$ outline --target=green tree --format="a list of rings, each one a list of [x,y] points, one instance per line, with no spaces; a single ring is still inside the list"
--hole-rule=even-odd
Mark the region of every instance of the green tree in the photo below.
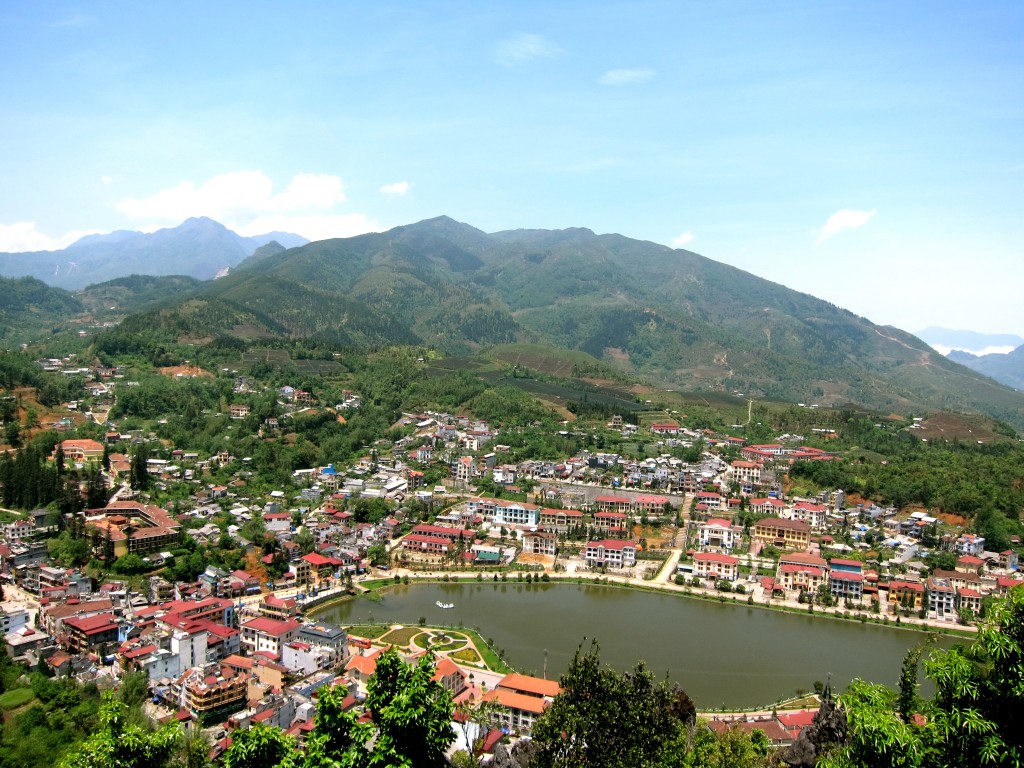
[[[172,722],[154,731],[148,731],[138,726],[127,724],[128,707],[110,691],[104,693],[99,716],[99,729],[88,738],[60,763],[61,768],[161,768],[169,763],[176,750],[179,738],[178,726]]]
[[[379,732],[367,765],[371,767],[402,766],[421,768],[443,768],[448,765],[444,753],[455,738],[450,725],[453,711],[452,694],[432,680],[434,673],[432,654],[424,655],[415,667],[405,664],[393,648],[378,656],[376,671],[369,683],[366,705]]]
[[[150,480],[147,463],[147,453],[142,446],[137,446],[131,455],[130,468],[130,486],[136,490],[148,490],[150,484]]]
[[[295,740],[291,736],[287,736],[278,728],[257,722],[247,729],[240,729],[233,732],[231,745],[224,755],[224,768],[275,768],[279,766],[296,765],[291,758],[295,750]]]
[[[855,680],[841,699],[849,723],[849,738],[844,747],[818,763],[825,768],[911,766],[974,767],[988,765],[1020,765],[1024,759],[1024,731],[1018,726],[1024,707],[1024,588],[1016,587],[1001,604],[996,602],[973,643],[933,652],[923,665],[936,690],[931,700],[919,702],[924,726],[905,716],[913,707],[909,686],[901,682],[902,695],[882,686]]]
[[[663,765],[668,757],[684,753],[688,727],[693,723],[694,711],[688,696],[666,682],[658,683],[642,663],[623,675],[600,663],[598,646],[595,641],[586,652],[579,647],[565,674],[560,678],[561,692],[535,723],[532,734],[539,749],[535,764],[539,768],[566,768],[587,765],[611,768],[638,768]]]

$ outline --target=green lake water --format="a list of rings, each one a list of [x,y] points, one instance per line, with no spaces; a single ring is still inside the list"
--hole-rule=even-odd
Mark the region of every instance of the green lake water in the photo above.
[[[608,586],[559,583],[537,584],[484,582],[449,584],[437,583],[394,586],[382,592],[383,602],[355,599],[328,605],[316,613],[317,619],[344,624],[375,622],[415,625],[422,616],[430,626],[453,625],[475,628],[505,651],[506,660],[520,672],[543,674],[546,654],[548,676],[554,678],[563,672],[579,644],[597,639],[603,661],[623,671],[642,659],[654,673],[677,681],[701,708],[762,706],[793,695],[797,689],[811,690],[815,681],[831,679],[840,692],[854,676],[895,687],[905,651],[926,638],[926,634],[882,626],[747,607],[742,596],[736,604],[687,598],[667,593],[646,592]],[[455,604],[453,609],[440,609],[435,602]],[[939,645],[948,646],[954,641],[946,638]]]

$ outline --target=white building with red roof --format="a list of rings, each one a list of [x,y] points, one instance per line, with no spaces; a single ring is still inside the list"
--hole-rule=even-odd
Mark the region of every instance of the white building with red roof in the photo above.
[[[261,653],[271,654],[276,658],[280,658],[283,644],[296,641],[302,625],[299,621],[289,620],[278,620],[265,617],[260,617],[243,622],[241,642],[252,653]]]
[[[699,552],[694,554],[693,574],[701,578],[707,578],[717,580],[724,579],[734,581],[739,577],[738,566],[739,561],[737,557],[721,553],[707,552]]]
[[[605,540],[588,542],[583,553],[585,559],[588,565],[592,567],[622,568],[631,567],[636,564],[636,558],[637,548],[635,542],[622,540],[606,539]]]
[[[702,550],[720,550],[731,551],[739,545],[742,539],[742,527],[733,525],[730,521],[721,518],[712,518],[705,522],[700,523],[698,530],[698,542]]]
[[[825,505],[807,501],[798,501],[788,511],[783,513],[782,517],[805,522],[813,528],[820,529],[826,527],[829,508]]]
[[[599,511],[594,514],[594,526],[597,530],[607,532],[625,530],[628,524],[628,518],[626,514],[621,512],[607,511]]]

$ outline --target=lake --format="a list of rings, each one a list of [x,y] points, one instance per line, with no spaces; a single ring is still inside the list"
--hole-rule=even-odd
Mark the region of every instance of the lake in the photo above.
[[[668,593],[637,591],[613,586],[566,583],[485,583],[439,583],[400,585],[382,591],[382,603],[358,598],[328,605],[314,614],[320,620],[346,625],[375,622],[415,625],[422,616],[430,626],[459,625],[475,628],[505,651],[505,659],[521,673],[543,674],[546,655],[548,677],[562,674],[580,643],[598,640],[603,661],[623,671],[642,659],[655,674],[677,681],[701,708],[762,706],[795,694],[797,689],[813,690],[814,682],[830,678],[840,692],[854,676],[895,687],[905,652],[927,637],[924,633],[746,606],[742,596],[733,604],[688,598]],[[454,603],[453,609],[440,609],[435,602]],[[940,644],[947,647],[955,641],[944,637]]]

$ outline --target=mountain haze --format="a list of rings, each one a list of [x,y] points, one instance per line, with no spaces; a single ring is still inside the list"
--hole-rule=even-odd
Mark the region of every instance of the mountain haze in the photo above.
[[[188,302],[187,316],[170,308],[150,322],[167,322],[177,329],[208,322],[204,332],[276,334],[320,338],[341,344],[374,345],[405,343],[428,345],[448,353],[464,353],[517,340],[585,351],[610,364],[670,388],[739,391],[751,396],[828,405],[858,403],[882,410],[949,409],[984,413],[1024,427],[1024,397],[943,357],[919,339],[896,328],[878,326],[839,307],[684,250],[583,229],[510,231],[488,234],[445,216],[383,232],[317,242],[275,253],[270,248],[217,281],[204,284]]]
[[[1001,354],[996,353],[979,356],[957,350],[952,351],[947,357],[952,360],[1008,386],[1024,391],[1024,344],[1009,353]]]
[[[0,275],[7,277],[31,276],[52,286],[72,290],[130,275],[185,275],[201,280],[211,279],[225,270],[235,267],[259,248],[273,241],[288,247],[301,245],[307,242],[304,238],[287,233],[270,233],[254,237],[242,237],[209,218],[192,218],[177,227],[158,230],[150,234],[122,230],[107,234],[85,236],[64,250],[0,254]]]

